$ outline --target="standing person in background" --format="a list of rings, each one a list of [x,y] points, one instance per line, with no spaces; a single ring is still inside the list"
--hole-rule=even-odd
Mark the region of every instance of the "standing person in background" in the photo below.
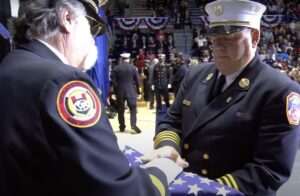
[[[81,196],[104,195],[116,196],[123,195],[143,195],[153,196],[168,195],[168,183],[180,171],[173,161],[158,158],[144,169],[129,167],[127,160],[118,146],[116,137],[105,114],[105,110],[98,91],[90,77],[82,71],[87,69],[96,62],[97,52],[93,37],[105,33],[105,25],[98,14],[98,0],[27,0],[21,2],[18,17],[11,22],[11,33],[15,49],[7,55],[0,65],[0,106],[2,114],[0,121],[0,196],[34,195],[39,196],[60,196],[64,195]]]
[[[180,88],[181,83],[183,80],[185,75],[188,70],[188,68],[184,57],[182,53],[176,53],[175,56],[175,67],[173,69],[172,86],[175,98],[177,96],[179,88]]]
[[[125,109],[125,102],[126,100],[130,111],[130,120],[131,128],[137,133],[141,133],[141,130],[137,127],[136,123],[137,119],[136,117],[137,109],[137,101],[136,90],[137,88],[138,98],[142,97],[141,96],[141,86],[139,74],[136,67],[130,63],[130,53],[121,53],[122,63],[116,67],[112,72],[111,77],[114,88],[116,95],[117,103],[118,117],[120,132],[124,132],[125,128],[126,128],[124,115]]]
[[[148,68],[149,76],[149,80],[148,80],[150,88],[149,90],[150,92],[149,91],[150,104],[149,108],[150,110],[154,109],[154,96],[155,92],[154,91],[154,87],[152,86],[153,74],[155,65],[159,63],[159,60],[156,58],[154,58],[153,61],[150,62],[149,69]]]
[[[206,5],[205,9],[210,18],[210,25],[208,33],[212,42],[212,49],[215,63],[206,63],[189,70],[183,82],[176,98],[164,119],[157,123],[157,131],[154,142],[156,150],[149,156],[145,156],[142,160],[147,161],[155,157],[169,157],[174,160],[180,157],[190,164],[185,170],[193,172],[217,181],[222,184],[232,187],[242,192],[247,196],[274,196],[279,187],[288,180],[291,172],[298,146],[300,113],[300,89],[299,85],[277,70],[262,62],[256,51],[260,36],[260,23],[262,15],[266,9],[264,5],[253,1],[218,0]]]
[[[172,88],[171,87],[172,75],[172,70],[166,65],[165,60],[165,54],[158,54],[159,62],[159,63],[154,66],[153,73],[151,81],[151,87],[155,92],[157,107],[157,113],[163,112],[162,111],[162,105],[161,96],[163,96],[166,106],[168,107],[170,106],[168,89]]]

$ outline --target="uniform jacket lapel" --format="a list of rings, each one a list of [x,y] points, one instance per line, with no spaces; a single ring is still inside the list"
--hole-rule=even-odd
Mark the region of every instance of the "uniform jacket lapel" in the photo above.
[[[217,72],[214,72],[213,77],[215,77],[210,80],[205,79],[201,81],[199,85],[201,87],[197,90],[197,94],[192,101],[197,102],[196,98],[199,99],[199,97],[204,97],[202,101],[200,101],[195,110],[197,117],[190,128],[185,136],[186,137],[196,130],[200,130],[202,126],[203,126],[217,117],[221,115],[231,106],[242,99],[246,94],[255,80],[255,73],[257,73],[257,69],[260,69],[259,63],[256,62],[260,60],[256,56],[254,59],[245,69],[234,81],[224,92],[215,99],[210,102],[208,101],[209,99],[210,92],[217,77]],[[242,81],[246,81],[249,80],[249,85],[245,85]]]
[[[199,81],[196,90],[197,88],[194,98],[195,99],[194,101],[196,105],[193,109],[194,109],[194,112],[197,117],[200,115],[201,115],[202,111],[204,108],[203,106],[207,105],[209,102],[210,91],[213,87],[215,81],[217,77],[217,73],[218,73],[217,69],[214,69],[210,71],[207,76]]]

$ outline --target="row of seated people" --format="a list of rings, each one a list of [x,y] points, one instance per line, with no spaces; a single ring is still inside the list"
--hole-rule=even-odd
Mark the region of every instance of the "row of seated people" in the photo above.
[[[166,0],[162,1],[154,0],[147,0],[147,9],[149,10],[150,6],[153,10],[153,17],[169,17],[171,22],[174,24],[174,28],[177,29],[181,29],[185,27],[185,25],[189,25],[191,28],[191,12],[189,8],[189,2],[186,0]]]
[[[143,52],[148,53],[152,53],[156,54],[161,53],[165,53],[168,59],[173,48],[175,48],[175,42],[173,33],[164,33],[162,30],[157,32],[142,33],[138,32],[121,34],[116,34],[116,39],[114,43],[114,52],[113,56],[117,58],[121,53],[126,52],[130,53],[133,57],[137,56],[140,50],[143,50]]]

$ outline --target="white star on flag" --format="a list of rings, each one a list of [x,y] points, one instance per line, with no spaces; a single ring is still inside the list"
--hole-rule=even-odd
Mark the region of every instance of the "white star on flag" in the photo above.
[[[173,184],[176,185],[181,185],[187,181],[184,181],[180,178],[178,179],[173,180]]]
[[[134,151],[131,149],[125,149],[124,151],[124,155],[125,154],[131,155]]]
[[[142,159],[141,161],[140,157],[136,157],[134,162],[136,163],[137,162],[142,163]]]
[[[193,184],[195,185],[188,185],[189,189],[188,195],[189,194],[194,194],[196,196],[198,195],[198,192],[202,190],[202,189],[197,186],[197,184]]]
[[[210,185],[211,181],[212,183],[213,181],[207,178],[198,178],[200,179],[200,183],[204,183],[208,185]]]
[[[226,196],[227,193],[230,193],[230,191],[225,189],[225,187],[223,186],[219,188],[217,187],[215,187],[218,191],[216,195],[219,195]]]
[[[193,178],[196,174],[194,174],[190,172],[186,172],[184,175],[187,177],[189,177]]]

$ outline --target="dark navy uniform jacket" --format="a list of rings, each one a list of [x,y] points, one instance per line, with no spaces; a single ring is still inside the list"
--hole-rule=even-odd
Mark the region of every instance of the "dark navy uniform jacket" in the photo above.
[[[136,90],[138,90],[139,92],[140,85],[141,87],[139,75],[137,69],[134,65],[127,63],[122,63],[114,68],[111,75],[112,80],[113,84],[116,88],[117,97],[118,96],[119,96],[123,98],[136,98]],[[137,89],[134,88],[136,87]]]
[[[235,188],[248,195],[257,195],[261,196],[274,195],[276,190],[287,180],[290,175],[298,145],[297,132],[299,132],[300,90],[298,85],[283,74],[263,63],[257,54],[255,57],[236,79],[224,92],[211,102],[208,101],[210,92],[217,77],[216,67],[213,63],[200,65],[188,72],[173,104],[168,111],[166,118],[159,123],[155,139],[156,148],[168,145],[175,147],[190,164],[187,170],[218,181],[218,182]]]
[[[171,84],[172,80],[172,70],[166,65],[161,65],[161,63],[157,63],[159,64],[154,65],[153,74],[151,80],[151,84],[155,86],[155,89],[166,89],[168,88],[168,84]]]
[[[183,80],[185,75],[188,70],[188,68],[186,64],[182,64],[180,65],[176,68],[176,72],[174,74],[173,72],[172,82],[172,86],[174,90],[174,91],[176,95],[180,87],[181,83]],[[174,69],[173,70],[174,72]]]
[[[0,195],[57,196],[55,195],[71,196],[106,195],[111,196],[132,195],[163,195],[168,194],[166,177],[158,168],[142,169],[129,167],[128,161],[118,147],[117,141],[107,117],[105,115],[105,110],[100,100],[98,92],[90,78],[84,73],[73,67],[63,64],[54,53],[41,43],[36,40],[11,52],[4,60],[0,66],[0,106],[1,110],[0,131],[0,182],[1,186]]]

